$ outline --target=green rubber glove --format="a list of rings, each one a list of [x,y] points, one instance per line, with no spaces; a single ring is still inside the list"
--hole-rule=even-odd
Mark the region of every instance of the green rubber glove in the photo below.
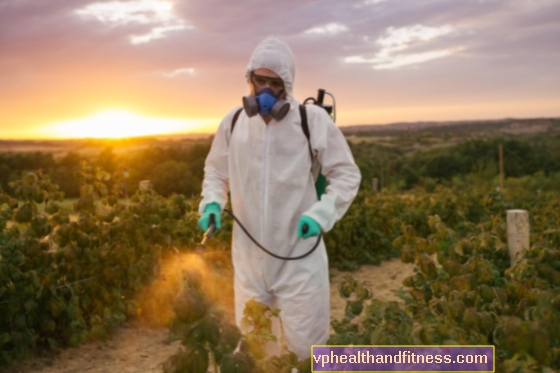
[[[210,215],[213,214],[215,215],[215,233],[219,230],[221,226],[221,213],[219,204],[214,202],[209,204],[205,206],[204,211],[201,217],[198,221],[198,225],[200,229],[206,232],[208,230],[210,219]]]
[[[312,218],[308,216],[304,215],[303,214],[299,221],[298,228],[298,236],[301,238],[308,238],[314,236],[319,236],[321,233],[321,228],[319,224]],[[304,224],[308,226],[308,229],[306,233],[303,232],[303,228]]]

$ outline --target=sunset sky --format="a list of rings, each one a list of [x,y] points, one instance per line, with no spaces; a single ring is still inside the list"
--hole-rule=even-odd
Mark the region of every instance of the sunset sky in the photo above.
[[[268,36],[278,37],[290,44],[296,60],[295,95],[301,102],[322,87],[336,96],[337,124],[341,126],[409,121],[550,117],[560,117],[560,0],[287,0],[281,1],[229,0],[138,0],[116,1],[72,0],[0,0],[0,139],[87,137],[113,137],[162,133],[213,132],[223,116],[249,92],[243,75],[255,45]]]

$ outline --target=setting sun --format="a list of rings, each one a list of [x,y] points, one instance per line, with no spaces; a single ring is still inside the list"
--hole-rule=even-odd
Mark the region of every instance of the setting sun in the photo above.
[[[210,130],[218,124],[217,120],[195,120],[173,119],[148,117],[122,110],[115,109],[103,111],[84,118],[55,123],[44,127],[40,132],[46,137],[57,138],[117,138],[178,133],[201,133]]]

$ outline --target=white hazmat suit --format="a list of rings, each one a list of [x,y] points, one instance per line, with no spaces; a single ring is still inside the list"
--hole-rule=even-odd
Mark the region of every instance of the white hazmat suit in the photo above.
[[[202,214],[206,205],[215,201],[223,209],[230,194],[233,213],[261,245],[278,255],[288,257],[298,256],[310,251],[318,238],[298,239],[297,230],[299,220],[304,213],[320,224],[322,232],[328,232],[346,211],[357,193],[361,177],[345,138],[324,109],[315,105],[306,105],[311,144],[314,155],[313,169],[316,176],[320,166],[329,183],[326,192],[318,202],[307,139],[302,129],[298,103],[293,96],[293,87],[295,67],[292,54],[286,43],[270,37],[258,45],[247,68],[247,80],[251,72],[262,67],[279,74],[284,83],[290,108],[288,114],[279,122],[273,119],[267,125],[260,114],[250,118],[242,111],[231,133],[231,124],[236,108],[228,113],[218,128],[205,164],[202,197],[198,212]],[[323,241],[312,254],[300,260],[286,261],[272,257],[256,246],[238,225],[233,224],[232,257],[235,273],[234,283],[236,323],[240,327],[246,302],[252,298],[271,307],[278,307],[287,347],[302,359],[309,357],[311,344],[325,344],[329,336],[330,310],[328,259]],[[280,354],[277,346],[268,350],[270,354]],[[275,334],[279,333],[279,324],[272,326]]]

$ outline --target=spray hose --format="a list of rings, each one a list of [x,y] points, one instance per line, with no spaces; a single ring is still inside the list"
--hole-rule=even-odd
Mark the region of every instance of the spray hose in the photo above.
[[[239,225],[244,232],[251,240],[255,245],[268,254],[278,259],[285,260],[296,260],[304,258],[308,256],[315,251],[317,247],[318,247],[322,237],[322,234],[319,235],[315,244],[308,252],[299,256],[293,257],[283,257],[275,254],[268,250],[255,240],[252,236],[243,225],[231,211],[227,209],[222,210],[227,212]],[[215,218],[213,214],[211,214],[210,217],[209,227],[205,234],[203,239],[199,246],[197,247],[196,251],[200,253],[204,251],[207,240],[212,236],[215,231]],[[303,233],[307,232],[308,228],[307,223],[302,227]]]

